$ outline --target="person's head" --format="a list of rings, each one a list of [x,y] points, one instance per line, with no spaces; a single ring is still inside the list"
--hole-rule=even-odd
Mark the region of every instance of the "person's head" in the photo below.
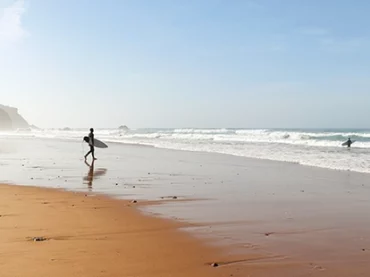
[[[94,129],[92,128],[90,128],[90,132],[94,132]]]

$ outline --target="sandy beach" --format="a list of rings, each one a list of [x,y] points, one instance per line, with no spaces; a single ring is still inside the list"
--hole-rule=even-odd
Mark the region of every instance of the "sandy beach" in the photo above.
[[[14,184],[1,186],[0,223],[2,260],[0,270],[10,276],[59,276],[99,276],[273,276],[316,276],[369,276],[370,244],[368,213],[370,206],[368,199],[370,178],[365,174],[308,167],[295,164],[243,158],[219,154],[168,150],[140,146],[113,144],[106,150],[97,151],[98,161],[92,166],[83,162],[79,143],[69,141],[21,140],[2,141],[2,164],[1,182]],[[28,238],[43,236],[50,239],[43,242],[33,242]],[[222,266],[213,269],[209,264],[216,261]],[[25,185],[60,189],[54,190],[15,185]],[[20,267],[21,261],[30,266]],[[27,268],[27,275],[21,273]]]
[[[189,1],[149,0],[63,0],[0,0],[0,277],[370,277],[370,85],[369,81],[370,69],[370,1],[300,0]]]
[[[38,188],[0,185],[0,246],[0,268],[1,276],[7,277],[24,276],[175,276],[242,276],[238,272],[239,266],[221,266],[231,258],[221,254],[219,250],[205,245],[188,235],[177,231],[181,225],[174,222],[141,215],[129,202],[113,200],[103,197],[89,197],[84,195]],[[219,268],[211,267],[212,262],[221,263]],[[42,238],[46,241],[35,241],[35,238]]]

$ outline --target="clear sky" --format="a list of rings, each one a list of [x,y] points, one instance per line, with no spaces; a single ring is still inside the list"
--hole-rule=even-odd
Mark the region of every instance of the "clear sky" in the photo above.
[[[133,127],[370,127],[370,1],[363,0],[163,0],[0,0],[0,103],[18,107],[21,113],[30,123],[43,127],[117,127],[124,124]]]

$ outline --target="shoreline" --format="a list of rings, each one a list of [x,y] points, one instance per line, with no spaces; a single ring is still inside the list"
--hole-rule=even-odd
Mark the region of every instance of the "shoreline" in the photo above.
[[[312,168],[331,171],[338,172],[349,172],[357,174],[364,174],[370,176],[370,172],[348,169],[342,169],[326,167],[319,166],[301,163],[301,162],[271,159],[264,157],[263,158],[246,156],[234,154],[218,152],[197,150],[180,149],[172,148],[160,147],[153,145],[148,144],[136,143],[117,142],[108,140],[107,142],[111,144],[126,146],[139,147],[146,147],[153,148],[166,151],[176,151],[201,154],[210,155],[219,155],[223,156],[241,158],[245,159],[263,161],[261,162],[281,163],[291,165],[298,165],[303,167]],[[353,147],[349,148],[342,147],[342,149],[347,151],[353,149],[367,149],[365,148],[357,147]],[[318,147],[325,147],[321,146],[315,146]]]
[[[200,150],[180,149],[168,147],[163,147],[150,144],[143,143],[125,142],[106,139],[105,142],[112,145],[124,147],[135,147],[152,148],[165,151],[170,151],[192,153],[202,154],[209,155],[219,155],[223,156],[239,158],[269,162],[274,163],[281,163],[286,164],[303,166],[303,167],[320,169],[338,172],[349,172],[357,174],[365,174],[370,176],[370,171],[348,169],[342,168],[336,168],[321,166],[313,164],[306,164],[299,161],[289,161],[274,159],[270,159],[267,157],[260,157],[244,156],[239,154],[235,154],[212,151]],[[63,143],[68,142],[70,143],[81,144],[84,150],[87,150],[85,143],[81,141],[76,138],[64,138],[32,137],[28,137],[24,138],[16,136],[14,136],[13,139],[24,140],[35,140],[44,141],[44,140],[52,142],[54,141]],[[365,150],[368,148],[357,147],[355,146],[350,148],[344,147],[340,147],[343,151],[358,150]],[[276,143],[277,145],[282,146],[288,145],[293,146],[295,145],[280,143]],[[312,147],[324,148],[327,146],[309,146]],[[267,147],[267,142],[263,142],[260,144],[266,144]],[[97,148],[97,151],[105,150]],[[332,148],[337,150],[337,147],[332,147]],[[1,139],[7,140],[4,138],[0,138]],[[252,142],[251,145],[255,145]],[[308,153],[308,151],[302,153]],[[300,146],[305,146],[303,145],[297,145]],[[82,162],[84,160],[81,158]]]

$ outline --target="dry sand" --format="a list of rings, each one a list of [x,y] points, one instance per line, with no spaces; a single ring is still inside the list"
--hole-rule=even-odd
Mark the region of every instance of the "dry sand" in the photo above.
[[[143,215],[134,205],[139,205],[125,201],[109,199],[103,196],[94,196],[41,188],[0,185],[0,277],[87,276],[91,277],[98,276],[245,276],[245,268],[234,261],[259,258],[255,255],[241,257],[231,256],[225,257],[220,250],[204,244],[184,232],[178,230],[181,224],[174,222]],[[44,237],[46,241],[33,241],[33,237]],[[221,265],[216,268],[209,265],[215,261]]]

